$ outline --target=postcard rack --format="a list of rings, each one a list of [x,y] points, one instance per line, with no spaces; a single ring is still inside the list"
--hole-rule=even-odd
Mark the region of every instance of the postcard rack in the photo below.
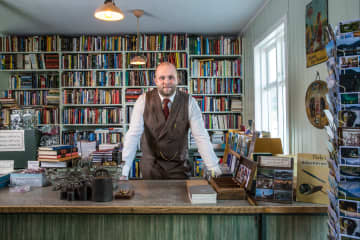
[[[329,25],[327,31],[330,40],[326,47],[326,51],[328,56],[327,66],[329,76],[327,77],[328,93],[326,97],[330,109],[324,111],[328,119],[328,124],[325,128],[329,137],[327,145],[330,157],[328,161],[330,170],[329,175],[330,190],[328,192],[329,201],[328,212],[328,239],[360,239],[360,147],[360,66],[359,62],[360,58],[360,19],[354,21],[340,22],[334,32]]]

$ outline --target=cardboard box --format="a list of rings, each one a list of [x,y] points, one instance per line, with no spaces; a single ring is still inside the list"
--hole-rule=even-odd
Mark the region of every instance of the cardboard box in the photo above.
[[[297,155],[298,163],[297,177],[296,196],[296,201],[316,203],[325,204],[329,203],[327,192],[330,189],[328,180],[329,170],[326,155],[314,154],[308,154],[302,153]]]
[[[35,187],[41,187],[46,185],[47,183],[46,177],[44,173],[35,174],[25,173],[11,173],[10,176],[10,184],[13,185],[19,185],[17,186],[23,185],[27,185]]]
[[[271,153],[274,155],[279,154],[283,154],[281,139],[279,138],[256,138],[254,150],[254,153],[258,153],[262,152]]]

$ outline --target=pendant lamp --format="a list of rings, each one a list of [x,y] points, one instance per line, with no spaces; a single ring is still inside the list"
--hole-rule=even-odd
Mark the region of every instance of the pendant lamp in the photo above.
[[[137,34],[136,51],[136,55],[130,60],[130,64],[133,65],[145,65],[146,63],[146,57],[142,55],[139,54],[139,43],[140,39],[139,32],[139,19],[144,13],[144,11],[139,9],[135,9],[137,10],[133,10],[133,14],[137,17]]]
[[[122,11],[117,7],[116,7],[114,2],[111,0],[105,0],[104,4],[97,8],[94,14],[94,17],[100,20],[107,21],[120,21],[124,19],[124,15]]]

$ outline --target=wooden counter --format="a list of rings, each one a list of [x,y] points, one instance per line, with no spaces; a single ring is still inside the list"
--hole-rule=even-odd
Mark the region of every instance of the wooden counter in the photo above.
[[[129,200],[115,200],[111,202],[101,203],[86,201],[76,201],[72,202],[59,200],[59,192],[52,191],[51,187],[43,188],[35,188],[27,193],[10,193],[7,188],[0,190],[0,239],[23,240],[35,239],[70,240],[126,239],[167,240],[198,240],[205,239],[248,240],[271,239],[282,240],[325,239],[327,231],[327,206],[323,205],[302,203],[282,204],[260,202],[260,206],[251,206],[245,201],[220,201],[216,204],[200,205],[194,205],[188,200],[184,181],[160,181],[152,180],[150,181],[131,181],[135,187],[135,196]]]
[[[135,188],[135,196],[129,200],[114,200],[111,202],[100,203],[89,201],[65,201],[59,199],[59,191],[52,191],[51,187],[41,188],[33,188],[32,191],[25,193],[10,193],[8,189],[0,189],[0,212],[5,213],[105,213],[103,214],[116,213],[149,214],[257,214],[262,213],[285,214],[327,213],[327,209],[326,205],[293,202],[293,204],[279,204],[275,203],[259,202],[259,206],[250,206],[246,200],[218,200],[218,204],[191,204],[187,196],[185,181],[179,180],[166,181],[156,180],[138,181],[131,181]]]

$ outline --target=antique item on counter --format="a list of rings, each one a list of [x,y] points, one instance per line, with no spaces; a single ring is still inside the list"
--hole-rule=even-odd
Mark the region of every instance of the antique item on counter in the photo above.
[[[92,190],[93,190],[92,200],[98,202],[105,202],[112,201],[113,199],[113,189],[112,178],[108,171],[105,169],[99,169],[95,171],[94,176],[93,186]]]
[[[251,190],[252,183],[256,169],[257,163],[246,158],[242,156],[238,156],[234,158],[236,162],[235,164],[236,168],[235,175],[232,177],[219,177],[210,179],[210,184],[213,186],[217,193],[217,199],[226,200],[236,199],[241,200],[246,199],[246,192]]]
[[[123,182],[121,182],[118,186],[118,188],[114,195],[114,198],[117,199],[129,199],[133,197],[135,193],[135,191],[133,185],[127,181]]]
[[[257,201],[258,200],[276,202],[287,203],[291,203],[293,199],[293,158],[288,157],[268,156],[260,156],[257,172],[256,185],[256,192],[255,196]]]

